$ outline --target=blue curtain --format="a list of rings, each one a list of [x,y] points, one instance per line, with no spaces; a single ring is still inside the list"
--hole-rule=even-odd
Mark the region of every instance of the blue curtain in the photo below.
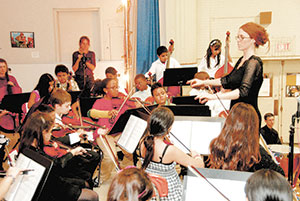
[[[159,15],[159,0],[138,0],[137,10],[138,14],[137,23],[137,60],[136,65],[137,63],[136,70],[137,74],[142,73],[146,73],[149,69],[153,61],[157,59],[156,49],[159,47],[160,43]]]

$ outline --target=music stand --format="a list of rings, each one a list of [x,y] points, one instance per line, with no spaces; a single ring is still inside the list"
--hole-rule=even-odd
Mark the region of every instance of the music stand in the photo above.
[[[32,201],[45,200],[43,198],[45,190],[47,192],[46,184],[53,166],[53,162],[49,159],[34,151],[29,149],[25,149],[20,155],[17,161],[16,166],[20,168],[27,169],[34,169],[34,171],[28,173],[28,178],[25,174],[25,178],[21,175],[17,178],[15,183],[10,187],[10,189],[6,195],[7,200],[11,201],[18,200],[34,200]],[[26,197],[24,194],[24,190],[26,190]],[[19,163],[18,160],[22,160]]]
[[[167,108],[171,109],[174,114],[174,116],[204,116],[209,117],[211,116],[211,112],[208,106],[204,105],[169,105],[163,107],[169,107]]]
[[[144,108],[137,108],[135,109],[130,109],[125,111],[118,119],[114,125],[109,133],[109,135],[119,133],[123,131],[130,116],[131,115],[133,115],[141,118],[147,121],[149,115],[145,110]],[[159,105],[151,105],[153,106],[148,106],[147,109],[149,109],[151,111],[157,107]]]
[[[245,200],[244,186],[245,186],[247,179],[254,173],[238,171],[223,170],[203,168],[197,168],[198,171],[203,175],[216,187],[230,200]],[[209,197],[211,201],[218,200],[226,200],[219,196],[217,191],[207,183],[204,179],[196,177],[192,172],[188,170],[188,175],[184,177],[184,192],[182,200],[184,201],[186,200],[193,201],[199,200],[199,193],[196,189],[202,189],[201,194],[202,197],[205,198]]]
[[[71,104],[75,103],[76,102],[79,95],[80,95],[81,91],[68,91],[68,92],[71,96]]]
[[[182,86],[185,85],[189,85],[185,83],[188,82],[186,81],[193,79],[195,74],[198,70],[197,67],[187,67],[183,68],[169,68],[164,71],[164,72],[163,86],[180,86],[180,94],[182,97]]]
[[[28,102],[29,98],[31,93],[29,92],[27,93],[23,93],[15,94],[5,95],[3,99],[2,100],[0,107],[1,109],[5,109],[9,111],[15,113],[19,113],[20,115],[23,111],[22,110],[22,105],[27,102]]]
[[[87,117],[87,112],[92,108],[94,104],[97,99],[102,99],[98,97],[81,97],[80,100],[81,113],[83,117]]]
[[[173,97],[172,102],[173,103],[177,105],[205,105],[200,103],[198,102],[200,101],[196,100],[195,99],[196,96],[180,96],[178,97]]]

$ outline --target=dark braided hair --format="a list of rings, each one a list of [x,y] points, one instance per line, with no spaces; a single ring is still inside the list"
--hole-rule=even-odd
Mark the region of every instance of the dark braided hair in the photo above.
[[[172,125],[174,121],[174,115],[172,111],[168,108],[164,107],[160,107],[153,110],[150,117],[148,121],[147,132],[145,139],[144,137],[144,142],[143,142],[146,149],[145,159],[143,164],[142,165],[142,169],[146,169],[153,157],[154,153],[154,138],[157,137],[165,135],[168,131],[168,130]]]

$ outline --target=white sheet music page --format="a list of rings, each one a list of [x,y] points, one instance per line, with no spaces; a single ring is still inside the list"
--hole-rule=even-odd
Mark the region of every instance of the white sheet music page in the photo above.
[[[207,155],[210,153],[209,148],[210,142],[219,135],[222,128],[222,123],[220,122],[208,122],[202,121],[204,122],[198,121],[193,121],[192,124],[192,130],[190,146],[191,149],[196,151],[200,154]]]
[[[35,171],[29,171],[28,174],[21,175],[17,176],[16,180],[15,180],[5,197],[5,200],[10,201],[30,201],[32,198],[41,179],[43,175],[46,168],[27,157],[21,153],[18,158],[17,163],[16,161],[16,166],[22,169],[32,169]]]
[[[200,200],[207,201],[221,201],[226,200],[223,196],[205,181],[203,178],[191,176],[187,176],[187,184],[185,194],[185,200],[188,201],[196,201]],[[216,179],[208,178],[208,179],[215,187],[231,201],[238,201],[245,200],[246,196],[244,192],[245,181],[230,180],[222,179]],[[200,198],[199,200],[199,196],[201,196]]]
[[[171,132],[186,146],[190,149],[191,141],[192,123],[192,121],[177,121],[175,120],[172,126]],[[173,144],[178,148],[182,150],[183,152],[188,153],[189,151],[180,143],[171,135],[170,134],[170,139]]]
[[[120,146],[128,152],[131,153],[133,153],[137,146],[147,127],[147,122],[144,120],[140,118],[133,115],[131,115],[118,141],[118,145]]]

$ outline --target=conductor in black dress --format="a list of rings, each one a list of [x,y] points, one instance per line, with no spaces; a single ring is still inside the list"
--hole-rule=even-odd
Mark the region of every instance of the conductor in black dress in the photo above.
[[[225,89],[231,89],[227,92],[218,92],[218,97],[221,99],[231,99],[231,107],[237,103],[242,102],[247,103],[253,106],[257,113],[259,118],[259,122],[261,122],[261,115],[257,104],[258,98],[258,94],[262,84],[263,80],[263,63],[261,59],[255,55],[255,48],[256,48],[267,43],[270,45],[269,37],[265,29],[261,26],[257,24],[252,22],[248,22],[240,27],[238,31],[238,35],[236,37],[238,49],[243,52],[243,56],[239,58],[233,69],[231,73],[221,78],[213,80],[202,80],[194,79],[187,82],[192,87],[199,87],[204,85],[221,86]],[[204,103],[208,100],[213,100],[218,98],[215,94],[204,93],[196,97],[200,103]]]

